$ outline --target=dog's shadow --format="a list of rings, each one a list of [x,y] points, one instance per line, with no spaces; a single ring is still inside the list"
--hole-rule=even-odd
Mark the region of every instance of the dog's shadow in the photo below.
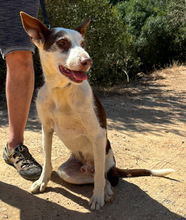
[[[177,219],[186,219],[172,212],[161,204],[155,200],[150,197],[147,193],[142,190],[137,186],[124,180],[120,180],[120,182],[118,186],[114,188],[115,196],[114,201],[105,205],[101,212],[100,217],[106,216],[115,219],[122,219],[117,216],[123,216],[122,218],[127,220],[130,219],[160,219],[168,220],[172,219],[176,220]],[[62,186],[63,187],[55,187],[57,188],[48,187],[46,191],[51,191],[57,193],[59,193],[82,206],[87,209],[89,208],[87,200],[83,199],[82,200],[82,196],[86,197],[89,199],[92,195],[93,189],[93,185],[75,185],[69,184],[62,180],[55,171],[52,172],[51,181],[52,181]],[[92,212],[90,218],[91,220],[96,212]],[[73,194],[76,193],[80,195],[79,197]],[[100,215],[98,214],[95,216],[97,217]],[[71,190],[74,193],[70,193]]]
[[[88,201],[81,198],[81,197],[70,192],[71,191],[79,193],[86,197],[90,197],[92,193],[93,187],[92,185],[76,186],[65,183],[59,178],[55,172],[53,172],[52,177],[52,181],[64,185],[56,188],[48,187],[46,193],[49,191],[62,194],[68,198],[75,202],[79,205],[83,205],[87,210],[87,213],[81,212],[76,211],[78,210],[71,210],[51,201],[40,198],[39,197],[21,189],[17,187],[0,181],[0,197],[1,203],[3,202],[20,210],[20,219],[23,220],[27,219],[32,220],[38,220],[43,219],[47,220],[66,219],[64,220],[73,219],[82,219],[80,220],[89,219],[127,219],[125,220],[133,219],[138,220],[144,219],[153,220],[157,219],[170,220],[184,219],[184,218],[172,212],[166,208],[161,204],[154,200],[138,187],[135,185],[122,180],[119,185],[115,190],[115,198],[113,202],[105,206],[101,211],[97,211],[91,212],[88,209]]]
[[[51,220],[60,219],[87,219],[92,214],[88,213],[82,213],[75,211],[66,209],[66,208],[55,203],[38,197],[13,185],[8,184],[0,181],[0,203],[2,206],[2,202],[14,207],[20,210],[20,219],[18,216],[14,216],[14,219],[18,219],[25,220],[27,219],[32,220],[36,220],[46,219],[44,220],[53,219]],[[12,213],[6,213],[6,216],[11,216]],[[2,207],[2,212],[5,211]],[[0,205],[0,209],[1,211],[1,207]],[[0,216],[4,214],[2,213]],[[6,210],[7,208],[4,209]]]

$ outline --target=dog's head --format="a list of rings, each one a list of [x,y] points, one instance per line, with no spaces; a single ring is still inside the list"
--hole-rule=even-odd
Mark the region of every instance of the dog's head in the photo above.
[[[74,30],[63,28],[54,28],[50,30],[41,22],[37,19],[21,11],[21,17],[24,29],[30,37],[33,43],[38,47],[40,54],[41,61],[44,72],[46,76],[54,79],[59,80],[65,81],[77,84],[81,83],[87,79],[86,72],[90,69],[92,62],[88,54],[85,50],[85,40],[84,40],[86,28],[90,22],[90,19],[87,19]]]

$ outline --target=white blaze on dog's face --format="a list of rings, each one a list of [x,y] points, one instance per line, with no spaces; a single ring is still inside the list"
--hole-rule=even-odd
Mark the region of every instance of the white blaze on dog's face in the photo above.
[[[65,76],[69,80],[74,83],[81,83],[82,81],[87,79],[87,77],[85,73],[89,70],[92,63],[88,53],[85,51],[84,46],[85,44],[84,39],[80,33],[74,30],[67,29],[61,28],[55,28],[51,30],[50,29],[50,33],[47,37],[43,45],[43,49],[41,50],[40,51],[40,55],[46,63],[46,59],[49,65],[57,69],[54,71],[56,72],[58,71],[60,75]]]
[[[42,64],[46,79],[47,81],[47,77],[53,78],[60,82],[61,81],[70,83],[69,82],[77,84],[81,83],[88,78],[85,73],[90,69],[92,62],[90,58],[88,53],[84,50],[85,42],[84,37],[86,28],[90,22],[90,20],[87,20],[77,27],[77,30],[74,30],[62,28],[54,28],[49,30],[38,20],[22,12],[21,11],[21,16],[23,25],[26,31],[39,50]],[[58,74],[58,77],[55,75]]]

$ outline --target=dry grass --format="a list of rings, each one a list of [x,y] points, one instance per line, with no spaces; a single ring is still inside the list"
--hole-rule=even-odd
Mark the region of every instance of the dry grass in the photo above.
[[[152,80],[157,80],[165,77],[165,75],[168,75],[183,72],[181,71],[186,71],[186,66],[184,65],[179,65],[176,63],[175,63],[170,67],[165,68],[163,69],[154,71],[152,74],[149,75],[154,79]]]

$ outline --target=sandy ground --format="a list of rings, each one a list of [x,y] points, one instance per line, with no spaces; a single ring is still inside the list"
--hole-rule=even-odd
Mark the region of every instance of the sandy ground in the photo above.
[[[55,134],[53,141],[52,161],[54,170],[51,179],[45,192],[43,193],[34,195],[30,193],[30,187],[32,183],[21,178],[14,169],[5,164],[1,156],[0,159],[0,219],[9,219],[46,220],[50,219],[54,220],[61,219],[108,219],[141,220],[167,220],[186,219],[186,192],[185,188],[186,172],[186,67],[181,66],[153,73],[151,77],[145,77],[133,83],[102,92],[100,98],[105,108],[108,119],[108,133],[116,159],[118,167],[123,168],[147,168],[151,169],[168,168],[175,169],[175,172],[170,175],[166,178],[152,177],[142,177],[121,179],[119,185],[114,189],[115,193],[115,197],[113,202],[107,205],[100,211],[91,212],[89,208],[88,201],[92,194],[93,186],[89,185],[78,186],[68,184],[59,178],[56,172],[59,165],[68,158],[69,154],[68,150],[63,145]],[[25,133],[25,143],[29,148],[34,157],[42,164],[43,158],[41,126],[33,103],[31,109]],[[3,152],[3,149],[6,143],[8,134],[8,129],[7,112],[1,99],[0,108],[0,139],[1,143],[0,156]]]

